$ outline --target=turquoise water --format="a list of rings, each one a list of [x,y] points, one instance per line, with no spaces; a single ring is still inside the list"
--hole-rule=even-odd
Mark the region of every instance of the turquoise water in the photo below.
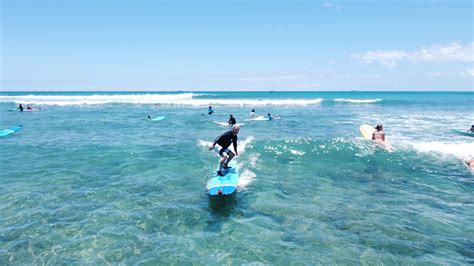
[[[26,93],[0,92],[0,130],[20,124],[24,127],[22,131],[0,139],[0,264],[119,263],[133,264],[180,263],[217,264],[225,263],[304,264],[474,264],[474,175],[461,161],[474,156],[473,138],[452,134],[451,129],[468,129],[473,122],[474,92],[409,93],[397,92],[194,92],[154,93],[100,92],[92,93],[30,92]],[[207,196],[206,184],[219,159],[206,148],[225,128],[213,122],[226,122],[231,112],[243,125],[239,134],[239,156],[235,159],[240,171],[239,190],[235,200],[215,205]],[[367,123],[373,125],[382,122],[394,152],[388,152],[360,137],[358,126]],[[272,121],[244,121],[253,107],[260,116],[269,113],[282,119]],[[43,109],[35,112],[10,112],[19,102]],[[163,121],[150,122],[148,116],[167,116]],[[217,115],[203,115],[211,104]]]

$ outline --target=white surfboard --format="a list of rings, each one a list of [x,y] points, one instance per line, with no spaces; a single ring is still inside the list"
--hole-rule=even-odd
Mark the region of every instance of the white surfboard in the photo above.
[[[232,125],[231,125],[226,122],[222,122],[212,121],[216,124],[222,126],[228,127],[232,127]],[[246,125],[243,123],[236,123],[242,126],[242,125]]]
[[[272,117],[272,119],[269,119],[268,116],[260,116],[256,117],[247,119],[244,120],[247,121],[268,121],[277,120],[281,118],[279,117]]]
[[[372,138],[373,132],[375,132],[375,128],[370,125],[366,124],[364,124],[359,127],[359,129],[361,134],[364,139],[371,140]]]

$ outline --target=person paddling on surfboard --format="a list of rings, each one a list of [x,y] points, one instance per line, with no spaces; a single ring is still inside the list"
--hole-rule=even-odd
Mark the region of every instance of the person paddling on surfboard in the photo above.
[[[380,124],[375,127],[376,131],[373,132],[372,136],[372,140],[379,142],[385,142],[385,133],[383,131],[383,125]]]
[[[227,164],[235,157],[233,156],[238,156],[237,145],[237,135],[240,130],[240,125],[235,124],[231,130],[225,132],[221,135],[216,138],[211,146],[210,146],[209,150],[213,150],[217,143],[221,148],[219,151],[220,158],[219,165],[219,169],[217,173],[219,176],[223,176],[222,168],[226,169],[230,168]],[[235,154],[229,148],[232,143],[234,148]]]
[[[209,115],[215,114],[214,113],[214,112],[211,106],[209,106],[207,113]]]
[[[232,114],[230,114],[230,117],[228,123],[229,125],[233,125],[236,124],[236,121]]]

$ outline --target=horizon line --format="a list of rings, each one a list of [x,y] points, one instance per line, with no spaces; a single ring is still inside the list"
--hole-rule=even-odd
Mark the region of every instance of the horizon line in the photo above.
[[[198,91],[176,90],[139,91],[121,90],[106,90],[104,91],[100,90],[96,91],[86,90],[75,90],[71,91],[63,90],[27,90],[23,91],[0,91],[0,94],[7,93],[34,93],[41,92],[64,92],[73,93],[77,92],[104,93],[118,92],[141,93],[195,93],[218,92],[253,92],[257,93],[260,92],[275,93],[280,92],[287,93],[292,92],[299,93],[310,92],[319,93],[342,92],[375,92],[379,93],[390,92],[402,92],[409,93],[432,92],[469,92],[474,93],[474,90],[437,90],[422,90],[418,91],[398,90],[381,91],[369,90],[355,90],[321,91],[291,91],[275,90],[271,91],[265,90],[260,91],[252,90],[231,90],[221,91],[217,90],[209,91]]]
[[[223,92],[266,92],[270,93],[281,92],[474,92],[473,88],[466,90],[290,90],[228,90],[179,90],[10,90],[0,91],[0,93],[19,92],[134,92],[138,93],[149,92],[159,92],[157,93],[165,92],[169,93],[184,92],[188,93]]]

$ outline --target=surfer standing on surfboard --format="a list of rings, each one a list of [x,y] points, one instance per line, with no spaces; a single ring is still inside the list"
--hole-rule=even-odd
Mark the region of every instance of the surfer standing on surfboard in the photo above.
[[[230,168],[228,164],[234,157],[238,155],[237,148],[237,135],[240,130],[240,125],[235,124],[231,130],[225,132],[221,135],[216,138],[213,143],[208,150],[213,150],[217,143],[221,148],[219,151],[220,158],[219,165],[219,169],[217,173],[219,176],[223,176],[222,168],[224,167],[225,169]],[[234,148],[235,154],[229,148],[232,143]]]
[[[228,124],[231,125],[235,125],[237,123],[235,119],[231,113],[230,115],[230,119],[229,117]]]

